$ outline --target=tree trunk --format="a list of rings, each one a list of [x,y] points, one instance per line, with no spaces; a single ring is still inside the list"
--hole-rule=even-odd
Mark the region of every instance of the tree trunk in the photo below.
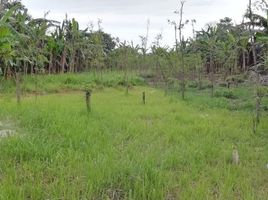
[[[214,70],[212,58],[212,54],[210,54],[210,61],[209,65],[210,63],[210,67],[211,81],[211,97],[214,97]]]
[[[21,87],[20,83],[21,83],[20,77],[20,73],[19,72],[15,72],[15,77],[16,87],[16,91],[17,103],[20,104],[21,100]]]
[[[50,75],[53,67],[53,52],[50,52],[50,56],[49,69],[48,68],[49,73]]]
[[[75,70],[75,50],[73,50],[73,52],[71,54],[70,67],[69,72],[72,72],[72,74]]]
[[[128,74],[126,71],[125,78],[126,84],[125,82],[126,86],[126,95],[130,94],[129,93],[129,81]]]
[[[7,67],[5,74],[7,80],[11,79],[12,77],[12,73],[10,67]]]
[[[26,62],[23,62],[23,66],[24,70],[22,71],[24,71],[24,75],[27,75],[27,66]]]
[[[193,81],[196,81],[196,68],[194,68],[193,71]]]
[[[257,64],[257,56],[255,46],[255,42],[253,38],[252,41],[252,49],[253,63],[255,67]]]
[[[243,57],[243,64],[242,68],[245,72],[246,70],[246,54],[244,50],[242,55]]]
[[[125,81],[126,91],[126,95],[130,94],[129,93],[129,82],[128,71],[128,67],[127,58],[128,60],[127,56],[127,52],[125,52],[124,64],[125,66]],[[125,51],[127,51],[126,49]]]
[[[234,75],[236,75],[238,70],[237,69],[237,56],[235,56],[234,60],[233,69]]]
[[[202,88],[202,68],[199,69],[198,83],[198,89],[201,90]]]
[[[61,65],[61,73],[64,73],[65,72],[66,58],[66,49],[65,47],[62,53],[60,65]]]
[[[31,64],[31,75],[35,74],[34,73],[34,66],[35,65]]]
[[[181,90],[182,98],[184,101],[185,97],[185,73],[184,58],[184,54],[185,53],[181,52],[182,56],[181,55],[182,61],[182,77]]]

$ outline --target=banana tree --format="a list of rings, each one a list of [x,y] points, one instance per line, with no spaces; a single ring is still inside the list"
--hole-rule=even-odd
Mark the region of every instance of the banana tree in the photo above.
[[[7,23],[8,20],[13,14],[17,7],[14,7],[3,13],[4,11],[2,10],[3,15],[0,20],[0,51],[1,67],[1,71],[2,71],[6,78],[11,76],[11,73],[9,65],[11,63],[13,52],[14,54],[12,47],[14,41],[13,40],[12,28],[8,22]]]
[[[210,76],[211,86],[211,97],[215,96],[214,95],[214,91],[215,79],[214,74],[215,76],[215,61],[216,53],[218,49],[218,46],[217,41],[218,43],[217,27],[212,26],[208,26],[207,29],[207,30],[202,29],[201,31],[197,32],[197,38],[196,42],[199,49],[202,55],[202,56],[206,63],[205,63],[207,67],[207,74],[208,72]]]
[[[12,23],[14,13],[20,9],[20,4],[14,6],[6,11],[4,15],[1,17],[0,22],[0,53],[1,61],[4,67],[5,75],[6,77],[10,76],[11,78],[12,74],[15,79],[16,84],[16,88],[17,102],[20,103],[21,94],[20,83],[20,68],[21,62],[24,58],[20,51],[19,53],[17,47],[20,46],[20,43],[23,39],[22,34],[18,33]]]

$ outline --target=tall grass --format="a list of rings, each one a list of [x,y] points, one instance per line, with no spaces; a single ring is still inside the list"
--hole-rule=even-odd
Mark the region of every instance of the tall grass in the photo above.
[[[21,105],[17,106],[14,99],[0,99],[0,119],[8,117],[17,123],[17,136],[0,140],[0,199],[131,199],[149,199],[153,200],[192,199],[267,199],[268,193],[267,154],[268,156],[267,135],[268,125],[267,115],[263,116],[257,135],[253,135],[251,129],[251,116],[249,111],[231,111],[225,108],[207,107],[201,109],[195,104],[188,101],[180,101],[174,96],[164,96],[163,92],[156,89],[136,87],[132,88],[128,96],[124,95],[124,90],[120,88],[105,88],[101,91],[94,91],[92,98],[92,113],[87,113],[83,93],[57,94],[42,96],[37,98],[31,97],[24,99]],[[55,77],[45,77],[46,85],[52,82],[63,83],[71,78],[72,85],[76,85],[73,80],[81,81],[87,75],[82,75],[78,78],[70,75]],[[241,162],[238,166],[231,165],[232,146],[237,145],[240,154]],[[142,104],[142,91],[146,91],[147,103]],[[203,102],[205,97],[195,96],[195,102]],[[213,101],[208,96],[207,101]]]
[[[93,88],[112,87],[125,86],[125,78],[123,73],[110,71],[102,74],[92,73],[88,73],[74,74],[70,73],[57,75],[32,75],[24,76],[22,82],[22,90],[24,94],[31,93],[36,93],[40,94],[49,93],[56,93],[66,91],[72,91],[76,90],[80,91],[90,87],[90,88],[95,89]],[[15,82],[12,80],[1,80],[0,87],[0,93],[5,94],[14,93],[15,87]],[[129,82],[130,86],[138,86],[145,85],[145,81],[134,73],[129,72]]]

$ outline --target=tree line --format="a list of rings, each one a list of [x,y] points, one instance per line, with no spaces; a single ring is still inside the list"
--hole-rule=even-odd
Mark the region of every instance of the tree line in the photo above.
[[[148,41],[150,24],[148,23],[146,36],[140,36],[141,44],[136,46],[131,42],[121,42],[109,34],[104,32],[101,26],[101,20],[98,21],[96,31],[93,24],[82,31],[77,20],[66,17],[62,22],[47,19],[48,12],[43,18],[34,18],[30,16],[26,7],[19,1],[2,0],[0,8],[0,73],[5,77],[15,77],[19,74],[37,74],[41,73],[54,74],[58,73],[91,71],[101,73],[105,70],[122,70],[127,75],[128,71],[133,70],[138,71],[145,76],[151,72],[156,80],[163,82],[166,86],[175,79],[180,82],[180,87],[184,97],[186,80],[193,79],[198,83],[198,87],[202,89],[202,77],[211,81],[212,95],[215,82],[220,74],[221,79],[227,80],[228,84],[237,81],[235,77],[244,73],[254,72],[259,82],[261,74],[266,73],[266,67],[268,63],[267,51],[268,27],[267,17],[257,14],[261,12],[267,14],[268,5],[266,1],[249,2],[245,13],[243,22],[239,24],[234,24],[232,19],[227,17],[214,24],[209,24],[200,31],[194,30],[195,20],[184,19],[183,12],[185,1],[182,1],[179,10],[175,12],[178,16],[176,21],[168,21],[174,29],[175,40],[174,47],[161,46],[162,34],[157,35],[154,42],[149,46]],[[193,36],[188,38],[184,37],[183,31],[185,26],[193,26]]]

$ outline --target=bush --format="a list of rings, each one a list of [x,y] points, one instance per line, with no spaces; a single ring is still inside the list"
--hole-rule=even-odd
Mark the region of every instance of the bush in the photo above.
[[[67,84],[74,85],[79,84],[79,80],[75,79],[77,78],[71,77],[67,77],[64,82],[64,84],[69,85]]]
[[[15,87],[15,82],[11,80],[0,80],[0,93],[9,93],[13,92],[13,88]]]
[[[234,91],[229,90],[225,90],[223,91],[216,91],[215,93],[215,97],[219,97],[217,98],[223,97],[229,99],[237,99],[238,97],[232,92]]]
[[[224,91],[223,93],[223,97],[227,98],[228,99],[237,99],[238,97],[231,91]]]
[[[145,85],[145,80],[141,77],[135,77],[131,79],[131,84],[134,86],[141,86]]]
[[[91,91],[95,89],[96,88],[96,84],[94,83],[88,83],[84,85],[84,90],[87,91]]]
[[[188,87],[191,88],[197,88],[198,87],[198,83],[196,81],[192,81],[188,83]]]
[[[260,97],[263,97],[268,96],[268,88],[264,86],[262,87],[258,87],[257,91],[257,95]]]

